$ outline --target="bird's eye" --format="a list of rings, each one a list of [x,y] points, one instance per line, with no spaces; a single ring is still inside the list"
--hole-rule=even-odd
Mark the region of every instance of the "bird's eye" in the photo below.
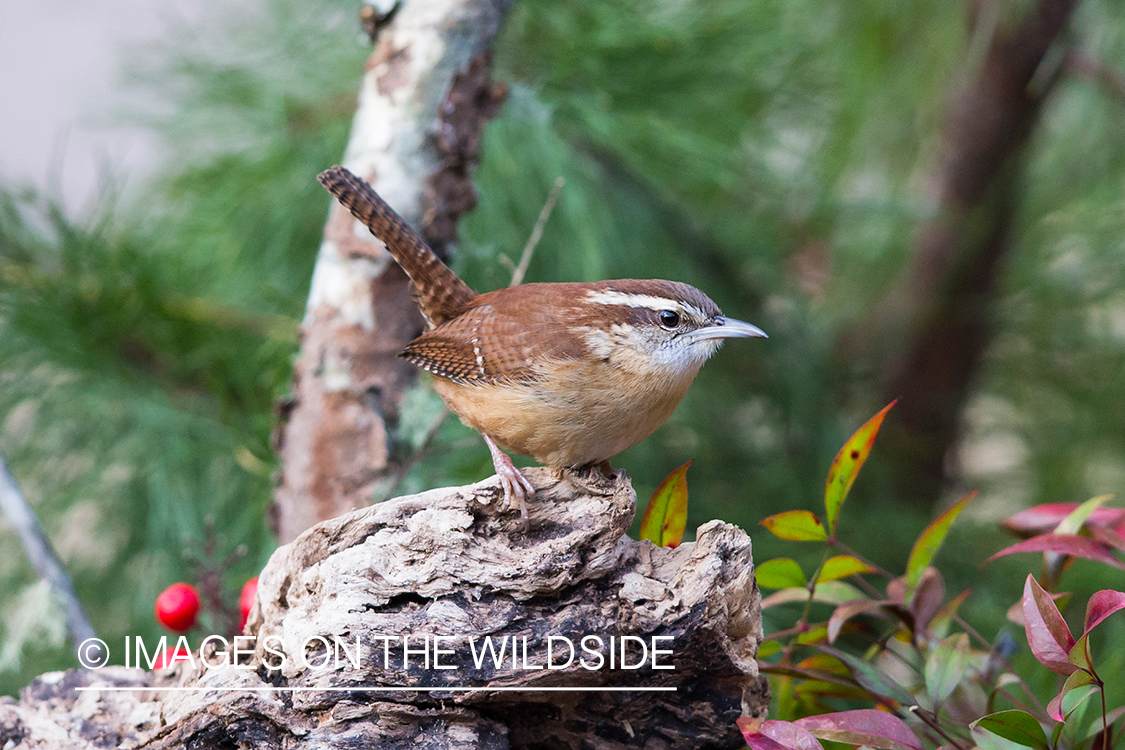
[[[661,325],[669,329],[674,328],[680,324],[680,315],[676,312],[672,310],[661,310],[658,314],[658,318]]]

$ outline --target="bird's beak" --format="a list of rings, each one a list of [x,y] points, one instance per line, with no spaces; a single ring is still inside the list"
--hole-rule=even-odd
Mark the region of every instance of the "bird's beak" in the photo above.
[[[746,322],[717,315],[713,325],[692,331],[689,335],[693,341],[732,338],[768,338],[767,334],[758,327]]]

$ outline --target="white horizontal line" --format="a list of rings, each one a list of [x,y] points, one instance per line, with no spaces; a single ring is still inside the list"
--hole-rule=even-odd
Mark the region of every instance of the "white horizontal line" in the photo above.
[[[245,692],[252,691],[301,692],[493,692],[501,691],[510,692],[676,692],[677,687],[572,687],[562,686],[540,687],[503,686],[489,687],[471,687],[457,686],[435,687],[384,686],[318,687],[276,687],[272,686],[252,687],[217,687],[195,686],[173,687],[93,686],[75,687],[76,691],[117,691],[121,692],[136,691],[193,692]]]

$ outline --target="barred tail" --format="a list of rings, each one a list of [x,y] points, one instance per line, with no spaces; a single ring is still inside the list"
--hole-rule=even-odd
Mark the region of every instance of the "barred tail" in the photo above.
[[[434,252],[426,243],[386,202],[382,200],[368,183],[342,166],[335,166],[318,175],[319,182],[381,241],[411,280],[419,306],[428,320],[435,326],[457,316],[476,295]]]

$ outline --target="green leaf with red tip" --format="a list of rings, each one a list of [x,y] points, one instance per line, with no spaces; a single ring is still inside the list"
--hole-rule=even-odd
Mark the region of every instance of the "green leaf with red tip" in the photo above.
[[[1071,675],[1078,667],[1069,661],[1069,653],[1075,645],[1075,641],[1052,598],[1040,585],[1030,573],[1026,580],[1022,603],[1026,634],[1031,652],[1036,659],[1050,670],[1063,675]]]
[[[828,536],[824,526],[820,519],[810,511],[804,510],[793,510],[771,515],[759,523],[776,536],[782,539],[792,541],[826,541]]]
[[[875,568],[867,563],[851,555],[831,556],[824,564],[817,579],[820,582],[834,581],[856,575],[874,572]]]
[[[969,729],[980,728],[1012,742],[1018,745],[1036,750],[1047,750],[1050,746],[1043,728],[1035,717],[1025,711],[1013,709],[987,715],[969,725]]]
[[[815,588],[811,599],[815,602],[837,605],[854,600],[863,598],[864,594],[855,587],[845,582],[839,581],[818,583]],[[809,597],[808,590],[800,588],[787,588],[775,592],[762,600],[761,607],[765,609],[780,604],[808,601]]]
[[[641,522],[640,539],[651,541],[658,546],[676,548],[683,539],[687,517],[688,490],[686,478],[686,472],[693,461],[688,461],[667,476],[653,494],[647,506]]]
[[[825,506],[829,532],[834,536],[839,511],[868,455],[887,412],[897,403],[897,399],[886,406],[856,431],[837,454],[831,465],[825,487]]]
[[[950,527],[970,500],[976,496],[976,490],[967,495],[929,524],[916,541],[908,559],[905,577],[905,601],[908,606],[913,598],[914,592],[926,569],[932,561],[947,535]]]
[[[773,589],[802,588],[807,585],[807,581],[798,563],[790,558],[778,558],[763,562],[755,568],[755,576],[760,587]]]
[[[825,626],[816,626],[805,632],[799,634],[796,638],[796,643],[804,645],[809,645],[826,642],[827,638],[827,630]]]

